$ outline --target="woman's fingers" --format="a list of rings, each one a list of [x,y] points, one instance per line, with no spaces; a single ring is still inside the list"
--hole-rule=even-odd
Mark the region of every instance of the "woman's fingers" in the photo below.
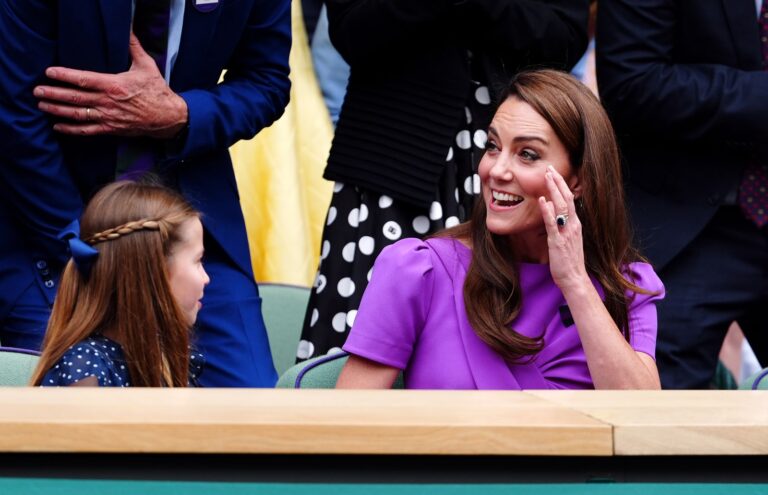
[[[539,199],[539,207],[544,221],[548,236],[552,236],[558,234],[558,228],[556,222],[556,216],[555,207],[552,202],[548,201],[542,196]]]
[[[550,170],[546,172],[545,177],[546,183],[550,196],[550,200],[554,205],[555,211],[555,215],[561,215],[569,213],[568,205],[566,200],[555,181],[556,181],[555,176],[556,172],[550,168]]]
[[[559,213],[566,213],[569,215],[576,215],[575,203],[574,201],[575,197],[572,191],[571,191],[564,178],[550,164],[549,169],[549,173],[553,176],[553,181],[558,190],[560,196],[564,203],[564,209],[559,211]]]

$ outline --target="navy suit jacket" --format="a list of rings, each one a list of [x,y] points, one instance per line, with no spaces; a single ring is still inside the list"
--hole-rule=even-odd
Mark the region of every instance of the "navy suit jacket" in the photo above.
[[[728,194],[736,191],[745,166],[751,158],[765,161],[768,156],[768,74],[762,67],[755,0],[600,0],[598,12],[597,53],[598,82],[602,100],[608,109],[619,136],[626,165],[629,207],[640,246],[658,268],[662,267],[686,246],[704,228]]]
[[[74,137],[54,134],[51,119],[38,110],[33,87],[45,82],[44,70],[53,65],[115,74],[127,70],[131,62],[128,47],[132,0],[0,0],[0,27],[4,40],[0,56],[0,271],[0,322],[22,289],[36,277],[53,301],[55,274],[68,258],[66,246],[55,238],[58,232],[75,218],[79,218],[84,203],[102,185],[114,179],[116,147],[120,137]],[[189,127],[179,138],[164,143],[165,154],[159,167],[177,189],[203,213],[203,224],[242,272],[252,275],[247,240],[228,148],[239,139],[250,138],[282,114],[289,94],[290,4],[288,0],[220,0],[217,9],[206,13],[196,10],[194,0],[187,0],[179,52],[170,79],[170,87],[186,101],[189,109]],[[218,83],[223,69],[227,70],[224,82]]]

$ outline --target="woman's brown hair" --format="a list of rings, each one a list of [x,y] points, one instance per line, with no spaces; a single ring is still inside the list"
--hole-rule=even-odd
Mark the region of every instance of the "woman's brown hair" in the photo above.
[[[548,122],[569,153],[570,162],[580,180],[582,192],[576,203],[577,213],[582,225],[586,269],[604,288],[606,308],[625,337],[629,341],[627,292],[648,293],[623,276],[629,263],[643,259],[631,244],[631,235],[625,207],[619,152],[612,126],[601,104],[588,88],[569,75],[555,70],[538,70],[518,73],[501,96],[500,103],[514,97],[528,104]],[[470,221],[448,230],[439,235],[464,239],[472,245],[472,259],[464,286],[464,298],[469,320],[478,336],[507,360],[518,361],[531,357],[544,347],[543,337],[532,338],[519,334],[510,326],[519,313],[523,297],[515,264],[510,261],[516,259],[509,244],[503,236],[492,234],[486,227],[486,206],[481,199],[476,204]]]
[[[70,347],[95,333],[109,332],[119,336],[132,386],[187,386],[189,377],[189,352],[190,326],[177,304],[170,289],[167,260],[179,238],[181,224],[200,215],[179,194],[160,185],[122,181],[107,185],[95,195],[86,208],[81,219],[81,238],[100,252],[87,277],[82,274],[71,259],[63,272],[44,340],[40,359],[32,379],[32,385],[39,385],[44,375]]]

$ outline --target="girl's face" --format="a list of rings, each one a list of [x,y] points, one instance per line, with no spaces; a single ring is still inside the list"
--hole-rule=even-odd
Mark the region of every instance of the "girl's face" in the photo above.
[[[547,251],[546,232],[538,200],[542,196],[550,200],[545,177],[548,165],[552,165],[564,178],[572,190],[578,186],[578,180],[574,174],[567,150],[548,122],[528,104],[514,97],[510,97],[499,107],[489,127],[487,149],[479,165],[479,174],[482,185],[483,199],[487,209],[486,226],[492,233],[509,237],[517,253],[526,260],[545,260]]]
[[[203,253],[203,229],[200,220],[196,218],[191,218],[183,223],[180,227],[180,241],[174,244],[168,262],[170,284],[172,293],[177,303],[184,314],[190,326],[195,323],[198,312],[202,306],[201,300],[203,296],[205,287],[210,281],[202,263]]]

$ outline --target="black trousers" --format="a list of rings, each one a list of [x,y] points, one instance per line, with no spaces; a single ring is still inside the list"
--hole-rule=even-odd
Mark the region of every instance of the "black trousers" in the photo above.
[[[666,298],[658,303],[659,327],[657,346],[657,360],[663,389],[697,389],[708,388],[716,367],[720,349],[729,325],[734,321],[739,322],[762,365],[768,365],[768,228],[761,229],[745,218],[737,206],[723,206],[696,239],[659,272],[667,292]]]

